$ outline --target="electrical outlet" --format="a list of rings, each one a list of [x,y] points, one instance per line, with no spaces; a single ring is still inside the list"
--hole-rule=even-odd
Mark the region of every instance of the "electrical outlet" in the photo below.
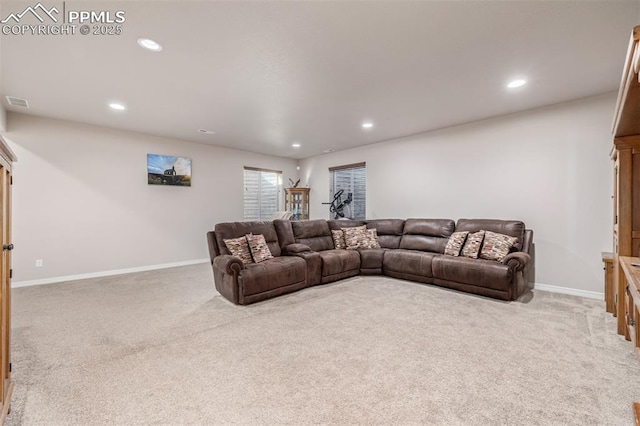
[[[43,267],[43,260],[41,259],[37,259],[35,262],[35,266],[38,267]]]

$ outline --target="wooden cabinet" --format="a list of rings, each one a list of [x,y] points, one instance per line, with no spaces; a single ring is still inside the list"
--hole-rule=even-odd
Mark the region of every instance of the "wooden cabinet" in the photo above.
[[[292,216],[291,220],[309,220],[309,196],[310,188],[285,188],[286,195],[285,200],[285,210],[292,211]]]
[[[616,312],[618,319],[618,333],[628,338],[624,317],[624,280],[617,256],[638,256],[640,248],[640,137],[633,139],[626,137],[615,137],[611,158],[614,162],[614,204],[613,219],[614,281],[614,300],[618,300]]]
[[[620,265],[623,272],[624,290],[624,302],[622,307],[624,312],[624,321],[626,325],[627,334],[632,343],[634,350],[639,357],[640,355],[640,327],[636,326],[640,323],[640,258],[635,257],[619,256]]]
[[[615,316],[617,316],[615,298],[616,293],[614,287],[614,258],[613,253],[607,252],[602,252],[602,259],[604,263],[604,281],[606,313],[611,313]]]
[[[11,172],[12,164],[16,159],[13,153],[5,142],[0,137],[0,241],[2,248],[2,253],[0,257],[0,356],[0,396],[1,400],[0,425],[8,413],[14,384],[11,378],[10,346],[11,322],[11,251],[13,247],[11,233],[11,194],[12,176]]]
[[[617,320],[617,332],[633,343],[634,350],[640,357],[640,339],[638,322],[640,318],[640,296],[638,288],[640,281],[640,268],[630,264],[640,262],[638,258],[632,261],[631,256],[638,256],[640,252],[640,82],[638,72],[640,68],[640,26],[635,26],[631,35],[614,115],[613,132],[613,147],[610,155],[614,163],[613,213],[614,285]],[[636,424],[640,425],[640,404],[634,403],[633,407],[636,420]]]
[[[622,78],[614,115],[613,132],[613,147],[610,155],[614,163],[613,170],[614,185],[613,192],[613,243],[614,265],[614,298],[616,302],[617,332],[629,339],[631,338],[626,320],[626,312],[625,307],[628,303],[625,287],[626,282],[619,259],[622,256],[637,256],[640,252],[640,82],[637,75],[640,65],[638,42],[640,38],[640,25],[633,29],[622,74]]]

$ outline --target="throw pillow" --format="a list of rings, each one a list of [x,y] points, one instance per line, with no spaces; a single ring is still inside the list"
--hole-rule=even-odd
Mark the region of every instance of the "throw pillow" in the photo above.
[[[462,249],[469,233],[468,231],[459,231],[453,233],[450,237],[445,248],[444,255],[459,256]]]
[[[333,240],[335,249],[346,249],[346,244],[344,234],[345,233],[341,230],[331,230]]]
[[[224,239],[223,241],[225,245],[233,257],[234,256],[240,258],[244,265],[254,263],[251,254],[247,239],[245,236],[233,239]]]
[[[259,263],[269,259],[273,258],[265,239],[263,235],[259,235],[247,234],[246,236],[253,259],[255,263]]]
[[[484,229],[475,233],[470,233],[462,249],[461,255],[466,257],[473,258],[478,258],[479,254],[485,234]]]
[[[347,249],[352,250],[360,248],[362,244],[366,238],[366,224],[361,226],[348,228],[342,228],[344,235],[346,246]]]
[[[365,233],[365,237],[362,243],[361,242],[360,248],[374,249],[375,248],[381,248],[378,241],[377,230],[375,227],[370,229],[366,229]]]
[[[502,261],[506,255],[510,252],[511,247],[513,247],[517,241],[517,237],[513,237],[502,234],[486,231],[484,242],[480,252],[480,258],[491,260]]]

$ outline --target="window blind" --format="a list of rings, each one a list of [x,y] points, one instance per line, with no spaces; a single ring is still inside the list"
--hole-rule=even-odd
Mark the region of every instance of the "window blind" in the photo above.
[[[244,220],[267,220],[277,211],[281,210],[282,188],[282,172],[248,167],[244,167],[244,192],[243,196],[244,204]]]
[[[344,210],[345,218],[356,219],[366,219],[366,163],[359,163],[349,165],[330,168],[330,199],[333,200],[334,195],[340,190],[344,190],[342,197],[343,202],[347,200],[349,193],[353,194],[351,204],[346,205]]]

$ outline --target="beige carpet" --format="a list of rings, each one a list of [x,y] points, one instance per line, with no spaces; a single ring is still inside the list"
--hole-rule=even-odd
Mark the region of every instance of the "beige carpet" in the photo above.
[[[640,367],[628,343],[615,334],[615,319],[604,312],[603,302],[537,291],[524,302],[506,303],[420,284],[382,277],[355,278],[309,289],[247,307],[233,306],[214,291],[210,266],[202,265],[19,289],[13,292],[13,362],[16,390],[8,425],[283,424],[320,424],[565,425],[631,425],[631,402],[640,399]]]

